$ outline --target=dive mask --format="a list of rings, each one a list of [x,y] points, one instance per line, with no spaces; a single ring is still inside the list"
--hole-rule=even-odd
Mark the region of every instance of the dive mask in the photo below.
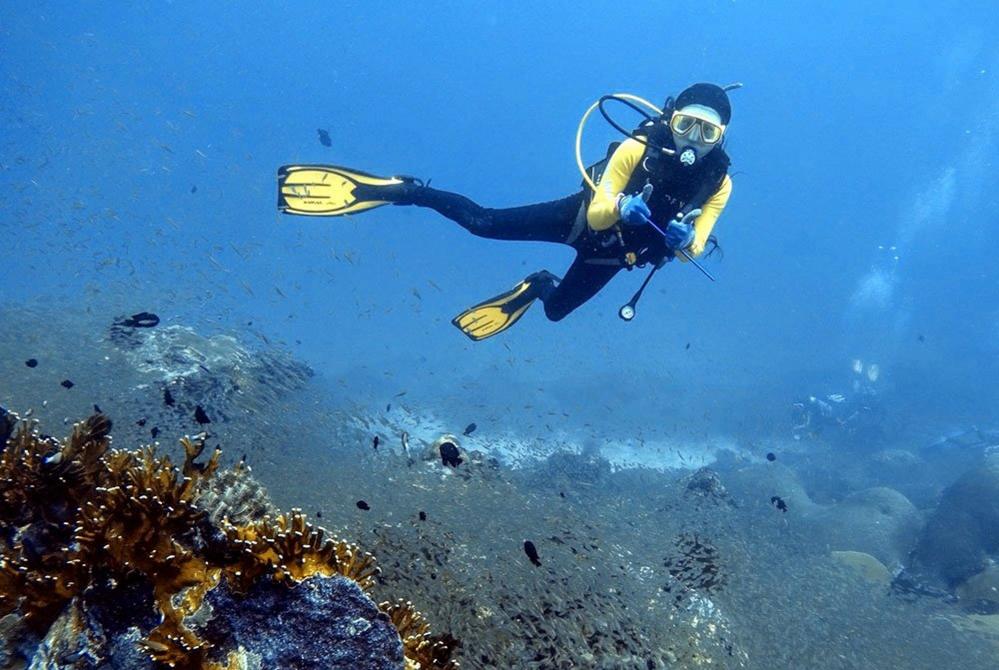
[[[687,138],[693,141],[711,145],[718,143],[722,138],[726,127],[707,119],[684,111],[674,111],[671,117],[669,125],[671,130],[677,135]],[[692,132],[696,128],[697,132]]]

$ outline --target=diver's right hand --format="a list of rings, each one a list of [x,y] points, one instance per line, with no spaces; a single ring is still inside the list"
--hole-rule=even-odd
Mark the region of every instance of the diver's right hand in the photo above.
[[[620,198],[618,202],[618,209],[621,220],[628,225],[646,225],[651,224],[651,212],[646,201],[650,197],[652,190],[652,185],[646,185],[641,192],[631,195],[625,195]]]

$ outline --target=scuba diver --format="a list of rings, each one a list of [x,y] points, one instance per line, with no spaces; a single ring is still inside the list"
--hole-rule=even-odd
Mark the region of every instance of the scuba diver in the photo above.
[[[857,358],[851,364],[852,375],[850,393],[834,393],[818,396],[812,395],[791,404],[792,437],[796,440],[819,437],[824,434],[840,435],[852,437],[861,436],[871,441],[881,438],[883,416],[877,383],[880,377],[880,366],[876,363],[865,364]]]
[[[471,307],[451,322],[474,341],[488,338],[510,327],[539,299],[549,320],[561,320],[600,291],[621,270],[652,265],[651,272],[631,301],[618,312],[625,321],[634,317],[635,305],[655,271],[678,256],[711,277],[693,258],[718,245],[711,233],[728,201],[732,186],[728,172],[730,161],[723,145],[732,110],[727,91],[739,87],[697,82],[666,102],[662,110],[638,97],[625,94],[604,96],[590,108],[580,123],[576,141],[577,163],[584,176],[582,191],[555,201],[501,209],[485,208],[462,195],[433,188],[412,176],[384,178],[348,168],[317,165],[285,166],[279,169],[279,209],[288,214],[330,216],[353,214],[387,204],[427,207],[454,221],[476,236],[499,240],[552,242],[569,245],[577,255],[562,279],[544,269],[531,274],[507,292]],[[580,140],[586,120],[597,106],[606,119],[628,138],[610,145],[606,159],[584,169],[580,155]],[[618,100],[646,118],[632,133],[615,123],[603,108],[606,100]],[[656,113],[647,114],[632,101],[637,101]]]

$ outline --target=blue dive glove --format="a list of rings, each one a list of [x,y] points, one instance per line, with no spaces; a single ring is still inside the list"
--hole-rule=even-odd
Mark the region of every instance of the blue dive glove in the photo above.
[[[626,195],[621,198],[618,203],[618,209],[621,220],[628,225],[647,225],[651,223],[651,212],[646,202],[651,195],[652,189],[652,185],[646,185],[641,192],[631,195]]]
[[[694,240],[694,227],[688,223],[674,221],[669,223],[664,232],[666,244],[672,251],[685,250],[691,245]]]

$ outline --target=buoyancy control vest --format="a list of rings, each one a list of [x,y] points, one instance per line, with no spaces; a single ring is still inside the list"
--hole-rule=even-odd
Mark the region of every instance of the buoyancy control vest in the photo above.
[[[693,165],[683,165],[676,154],[667,154],[659,148],[675,149],[672,134],[665,123],[658,121],[643,124],[633,134],[642,138],[646,147],[641,160],[632,173],[623,192],[629,194],[639,193],[647,183],[653,185],[652,195],[648,204],[654,221],[662,230],[674,219],[704,205],[722,184],[730,166],[730,159],[722,146],[716,147]],[[626,252],[653,251],[652,255],[666,250],[661,235],[650,227],[615,226]],[[621,142],[613,142],[609,145],[606,157],[588,168],[589,175],[598,185],[610,158]],[[593,195],[592,191],[584,181],[584,188],[587,192],[585,200],[587,206]]]

